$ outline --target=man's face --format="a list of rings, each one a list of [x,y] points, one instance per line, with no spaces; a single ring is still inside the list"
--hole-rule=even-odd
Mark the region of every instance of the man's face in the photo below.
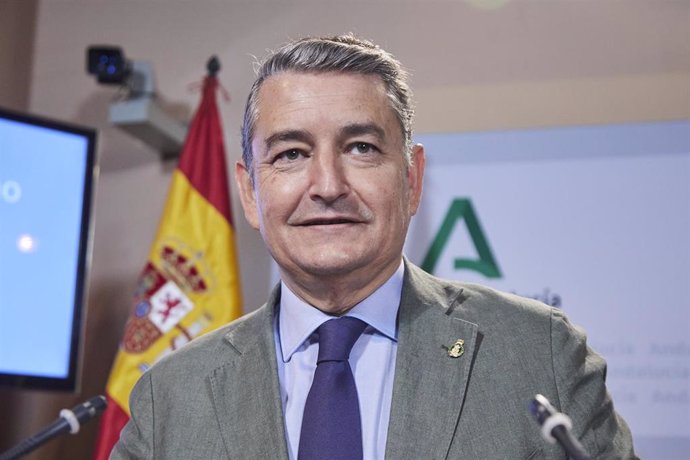
[[[254,157],[254,183],[244,165],[238,164],[236,174],[245,215],[252,226],[259,229],[268,248],[280,267],[284,279],[300,282],[349,276],[373,279],[383,273],[391,273],[399,264],[408,224],[419,203],[424,163],[423,147],[419,145],[413,149],[413,164],[408,167],[404,152],[405,146],[400,126],[391,107],[383,84],[378,77],[339,73],[310,74],[289,72],[267,78],[259,92],[258,113],[252,145]]]

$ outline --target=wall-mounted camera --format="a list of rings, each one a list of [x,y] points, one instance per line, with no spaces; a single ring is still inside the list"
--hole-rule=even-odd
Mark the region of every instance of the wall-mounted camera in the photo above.
[[[107,84],[122,85],[126,83],[126,80],[131,70],[121,48],[112,46],[92,46],[87,49],[87,72],[96,77],[98,82],[102,84]]]
[[[86,63],[86,72],[94,76],[100,84],[118,85],[124,89],[124,97],[110,105],[110,122],[159,151],[165,158],[177,156],[181,150],[188,127],[166,111],[158,101],[156,95],[153,67],[150,62],[128,60],[120,47],[106,45],[100,46],[95,45],[87,48]]]

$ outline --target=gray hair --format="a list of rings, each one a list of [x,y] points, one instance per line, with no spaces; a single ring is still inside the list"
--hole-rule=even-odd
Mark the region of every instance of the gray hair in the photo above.
[[[379,76],[384,83],[390,102],[401,128],[405,143],[405,154],[408,164],[411,160],[413,107],[411,91],[407,83],[407,73],[396,59],[389,53],[368,41],[357,38],[351,34],[331,37],[308,37],[287,44],[268,56],[259,67],[256,79],[250,91],[245,108],[242,130],[243,161],[251,174],[253,170],[253,154],[251,145],[258,116],[258,93],[265,80],[274,75],[290,71],[306,73],[339,72]]]

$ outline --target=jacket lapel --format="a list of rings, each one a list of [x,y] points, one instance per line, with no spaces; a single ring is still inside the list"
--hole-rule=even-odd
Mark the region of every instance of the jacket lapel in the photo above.
[[[453,317],[453,310],[463,302],[462,290],[450,285],[443,285],[406,261],[405,279],[398,321],[399,334],[393,395],[386,450],[386,459],[417,458],[441,459],[446,458],[459,420],[476,345],[478,325]]]
[[[225,448],[229,458],[288,458],[285,436],[284,423],[277,370],[273,325],[275,307],[279,298],[279,289],[275,288],[268,303],[253,314],[225,336],[230,357],[226,363],[209,374],[208,379],[212,394],[215,413],[220,425]]]

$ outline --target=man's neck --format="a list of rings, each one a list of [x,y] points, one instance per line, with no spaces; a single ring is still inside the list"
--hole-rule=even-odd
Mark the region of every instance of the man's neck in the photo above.
[[[282,281],[286,283],[290,290],[302,300],[327,314],[339,316],[343,315],[360,302],[369,296],[387,281],[393,275],[400,265],[401,259],[398,259],[396,263],[388,264],[373,277],[369,276],[364,277],[352,272],[333,276],[311,276],[307,275],[302,277],[288,276],[281,270]]]

